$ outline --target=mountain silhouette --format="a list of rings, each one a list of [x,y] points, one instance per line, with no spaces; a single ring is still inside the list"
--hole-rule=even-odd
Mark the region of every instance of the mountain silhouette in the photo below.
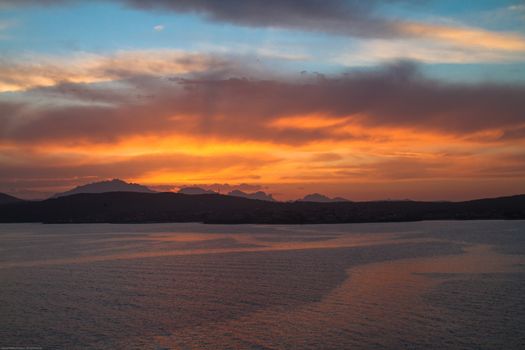
[[[7,204],[21,202],[24,200],[2,193],[0,193],[0,205],[5,204]]]
[[[145,186],[133,183],[128,183],[122,180],[118,179],[114,179],[112,180],[92,183],[76,187],[68,191],[56,194],[51,197],[55,198],[85,193],[95,193],[118,192],[131,192],[152,193],[156,192]]]
[[[380,201],[376,202],[273,202],[216,194],[190,195],[169,192],[151,193],[123,192],[85,193],[38,201],[24,201],[2,205],[0,212],[0,222],[9,223],[24,222],[63,223],[145,223],[168,222],[195,222],[221,224],[309,224],[332,223],[384,222],[418,221],[423,220],[471,220],[494,219],[525,219],[525,195],[459,202]]]
[[[348,202],[348,200],[344,198],[339,197],[331,198],[321,194],[317,193],[312,193],[314,194],[309,194],[298,200],[298,201],[307,202],[320,202],[324,203],[335,202]]]
[[[217,192],[211,190],[207,190],[199,187],[183,187],[177,192],[181,194],[192,195],[212,194],[217,194]]]
[[[228,193],[229,196],[241,197],[245,198],[252,199],[267,201],[271,201],[271,202],[275,201],[271,194],[266,194],[266,193],[262,191],[258,191],[253,193],[248,193],[238,190],[234,190]]]

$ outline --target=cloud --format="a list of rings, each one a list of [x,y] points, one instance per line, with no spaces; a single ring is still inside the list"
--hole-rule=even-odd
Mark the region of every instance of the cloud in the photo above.
[[[130,75],[120,82],[133,91],[143,92],[147,98],[114,94],[114,87],[100,87],[95,92],[84,84],[78,84],[79,89],[74,89],[71,84],[39,89],[36,94],[62,94],[63,98],[88,99],[93,102],[100,99],[109,105],[50,105],[39,107],[30,101],[25,103],[0,102],[0,124],[5,126],[1,136],[4,142],[25,143],[63,140],[64,141],[114,142],[124,137],[153,134],[162,135],[178,134],[226,139],[299,144],[322,140],[348,140],[368,137],[347,131],[354,125],[378,128],[382,127],[426,130],[457,135],[464,135],[493,130],[504,132],[525,126],[525,86],[489,83],[471,84],[447,83],[424,78],[413,63],[403,62],[378,69],[351,73],[332,77],[324,76],[290,80],[274,80],[222,77],[212,73],[209,77],[204,73],[170,79],[155,77],[135,76],[133,72],[125,72]],[[112,96],[117,96],[114,101],[107,101]]]
[[[525,55],[525,51],[513,51],[498,49],[489,49],[480,45],[452,45],[448,43],[438,42],[433,42],[421,39],[415,40],[389,39],[391,40],[377,39],[371,39],[359,43],[356,47],[351,50],[334,55],[331,59],[333,62],[347,66],[358,66],[379,64],[401,59],[417,61],[422,63],[437,64],[449,63],[454,64],[485,63],[500,63],[523,62]],[[478,42],[484,42],[483,39]]]
[[[237,75],[250,70],[239,59],[234,66],[214,59],[201,70],[161,76],[143,69],[117,69],[118,80],[108,83],[63,83],[0,95],[0,188],[25,188],[34,191],[114,177],[152,184],[201,184],[252,182],[267,184],[316,182],[325,186],[331,183],[418,180],[456,178],[512,178],[515,184],[522,172],[518,160],[498,156],[516,151],[525,147],[525,84],[449,83],[426,78],[414,63],[404,62],[337,75],[303,74],[295,77],[258,74],[251,76]],[[425,190],[422,182],[418,191]]]
[[[365,2],[353,0],[349,1],[334,0],[330,1],[306,0],[299,2],[292,0],[277,1],[270,4],[263,0],[251,0],[247,1],[227,0],[218,2],[211,0],[156,0],[152,1],[132,0],[123,0],[122,2],[137,9],[170,11],[182,13],[195,13],[203,16],[212,21],[227,22],[239,25],[259,27],[274,27],[325,31],[363,36],[385,35],[390,36],[387,31],[396,29],[393,24],[373,16],[372,11],[377,1],[371,1]]]
[[[270,4],[263,0],[224,0],[220,1],[208,0],[105,0],[124,4],[135,9],[146,10],[172,11],[182,13],[194,13],[205,17],[210,20],[222,22],[227,22],[239,25],[261,27],[275,27],[340,32],[362,36],[378,35],[383,36],[390,36],[389,32],[396,29],[394,25],[382,19],[373,17],[373,10],[376,4],[384,2],[391,2],[397,0],[375,0],[364,2],[357,0],[331,0],[327,1],[311,0],[296,1],[292,0],[275,1]],[[47,6],[80,3],[80,0],[0,0],[0,6],[6,7],[25,6]]]
[[[525,172],[521,151],[525,145],[525,84],[481,83],[451,83],[431,79],[423,75],[416,64],[404,61],[342,74],[285,74],[254,60],[253,56],[234,56],[230,51],[217,55],[169,50],[135,50],[104,55],[81,53],[66,57],[29,55],[0,57],[0,102],[0,192],[8,189],[51,192],[78,184],[116,177],[152,184],[171,186],[202,184],[257,182],[237,186],[225,184],[220,186],[251,191],[263,186],[271,192],[283,192],[291,198],[318,191],[334,196],[377,198],[400,195],[414,197],[430,191],[444,199],[469,188],[470,194],[504,189],[509,194],[522,187]],[[246,26],[321,32],[343,36],[366,38],[355,51],[335,58],[340,63],[351,65],[356,61],[375,63],[405,57],[428,63],[513,62],[522,60],[525,49],[523,34],[496,32],[458,25],[406,21],[384,17],[377,10],[385,1],[279,1],[268,7],[268,1],[155,0],[149,1],[118,0],[120,4],[143,10],[197,14],[211,21]],[[305,59],[304,55],[270,46],[258,48],[257,54],[288,59]],[[81,1],[0,1],[0,6],[65,5]]]
[[[342,156],[336,153],[316,153],[311,156],[311,161],[314,162],[333,162],[342,160],[343,158]]]
[[[45,185],[55,183],[59,180],[75,180],[80,183],[89,179],[98,180],[112,178],[116,176],[129,179],[137,179],[152,173],[158,174],[163,173],[171,176],[175,174],[180,177],[186,177],[191,181],[196,175],[203,176],[203,172],[212,178],[214,174],[220,174],[226,171],[234,171],[241,172],[252,171],[275,162],[279,159],[262,155],[258,157],[236,155],[200,156],[181,153],[149,154],[131,157],[117,157],[106,159],[92,159],[85,160],[77,159],[73,161],[67,157],[60,157],[55,155],[23,154],[16,152],[11,155],[21,158],[13,162],[4,163],[0,175],[0,183],[17,183],[23,186],[24,181],[27,185]]]
[[[61,83],[91,83],[117,80],[124,77],[145,75],[156,76],[165,76],[171,74],[183,74],[200,71],[209,71],[211,66],[215,69],[224,69],[229,63],[219,57],[196,53],[189,53],[181,51],[167,50],[148,50],[120,51],[110,55],[101,55],[82,53],[66,57],[60,56],[37,56],[27,55],[18,57],[6,56],[0,57],[0,92],[26,90],[36,87],[51,86]]]
[[[382,4],[403,3],[403,0],[371,0],[367,1],[355,0],[282,0],[269,3],[265,0],[143,0],[105,0],[116,2],[137,9],[142,10],[197,14],[211,21],[224,22],[242,26],[278,28],[307,31],[314,31],[354,37],[384,39],[407,38],[425,38],[465,47],[481,47],[487,50],[520,51],[525,52],[525,36],[516,33],[493,32],[479,28],[410,21],[394,18],[390,18],[380,14],[377,10]],[[0,6],[23,6],[34,5],[46,6],[81,2],[78,0],[46,0],[42,1],[30,0],[0,0]],[[521,5],[515,5],[508,10],[517,13],[522,10]]]
[[[412,22],[407,22],[400,24],[404,32],[419,37],[437,39],[444,42],[455,43],[464,47],[478,47],[490,50],[496,50],[520,52],[525,52],[525,36],[514,33],[503,33],[493,32],[477,28],[473,28],[458,26],[450,26]]]
[[[348,0],[332,0],[328,1],[310,0],[297,1],[289,0],[274,2],[270,5],[264,0],[251,0],[247,1],[229,0],[219,2],[211,0],[120,0],[128,5],[137,9],[172,11],[182,13],[195,13],[213,21],[226,22],[238,25],[258,27],[272,27],[310,31],[315,31],[366,38],[392,39],[399,38],[425,38],[462,47],[482,48],[491,52],[495,50],[518,52],[525,52],[525,38],[522,34],[493,32],[478,28],[409,21],[394,19],[379,15],[376,10],[379,4],[402,2],[398,0],[374,0],[370,1]],[[515,9],[520,10],[520,6]]]
[[[153,27],[154,31],[159,32],[163,31],[165,28],[165,26],[160,24],[158,25],[157,25]]]
[[[508,7],[508,11],[512,14],[513,18],[514,18],[519,21],[524,21],[525,19],[525,4],[517,4]],[[523,27],[523,22],[521,22],[522,24]]]

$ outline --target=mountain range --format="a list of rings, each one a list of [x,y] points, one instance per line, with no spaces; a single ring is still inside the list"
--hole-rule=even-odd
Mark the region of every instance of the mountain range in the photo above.
[[[0,205],[0,222],[8,223],[25,222],[60,223],[142,223],[165,222],[195,222],[221,224],[309,224],[332,223],[383,222],[437,220],[525,219],[525,195],[459,202],[382,201],[370,202],[275,202],[216,194],[191,195],[169,192],[150,193],[128,192],[111,192],[107,193],[83,193],[37,201],[14,201]]]
[[[258,191],[253,193],[248,193],[238,190],[234,190],[228,193],[229,197],[230,196],[240,197],[250,199],[254,199],[259,200],[268,201],[272,202],[275,201],[271,194],[266,194],[266,193],[262,191]]]
[[[392,200],[365,202],[352,202],[340,197],[331,198],[318,193],[310,194],[299,200],[292,202],[277,202],[271,195],[261,191],[250,193],[234,190],[225,195],[198,187],[189,187],[181,188],[178,193],[170,192],[156,192],[145,186],[116,179],[79,186],[69,191],[55,194],[51,199],[39,201],[25,201],[0,192],[0,222],[90,223],[101,222],[194,222],[234,224],[241,223],[297,224],[367,222],[469,219],[525,219],[525,195],[459,202],[429,202],[398,200]]]
[[[52,198],[55,198],[84,193],[96,193],[119,192],[129,192],[152,193],[157,192],[145,186],[133,183],[129,183],[119,179],[114,179],[112,180],[97,182],[79,186],[65,192],[53,194]],[[226,195],[267,201],[276,201],[271,194],[260,191],[249,193],[238,190],[233,190]],[[318,193],[312,193],[297,201],[314,202],[340,202],[347,201],[349,200],[339,197],[331,198]],[[189,186],[179,189],[178,193],[190,195],[213,194],[218,194],[218,192],[195,186]]]

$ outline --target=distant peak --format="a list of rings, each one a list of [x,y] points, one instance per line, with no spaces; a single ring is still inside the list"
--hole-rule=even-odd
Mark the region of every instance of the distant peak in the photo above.
[[[344,198],[340,197],[331,198],[322,194],[316,193],[312,193],[314,194],[309,194],[304,196],[303,198],[298,200],[298,201],[309,202],[347,202],[348,200]]]
[[[258,191],[253,193],[247,193],[237,189],[234,190],[228,193],[229,196],[241,197],[244,198],[260,200],[269,201],[275,201],[275,200],[271,194],[266,194],[266,193],[262,191]]]
[[[193,195],[210,194],[217,194],[217,192],[211,190],[207,190],[199,187],[194,186],[190,186],[188,187],[184,187],[179,190],[178,193],[189,195]]]
[[[78,186],[68,191],[56,194],[52,197],[54,198],[77,194],[84,193],[95,193],[118,192],[133,192],[152,193],[156,192],[147,187],[139,184],[133,183],[128,183],[120,179],[114,178],[115,179],[91,183],[83,185]]]

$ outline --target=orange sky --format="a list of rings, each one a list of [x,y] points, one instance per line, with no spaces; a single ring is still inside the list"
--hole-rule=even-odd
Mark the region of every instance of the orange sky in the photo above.
[[[176,190],[182,186],[196,185],[224,192],[236,188],[248,191],[263,190],[282,200],[296,199],[315,192],[357,200],[392,199],[456,200],[525,193],[525,39],[522,22],[525,7],[518,5],[449,3],[450,9],[436,1],[429,5],[436,17],[429,15],[427,7],[387,1],[365,2],[278,2],[271,6],[257,0],[247,0],[233,17],[227,4],[206,0],[198,3],[153,1],[103,0],[94,4],[72,1],[4,1],[0,30],[0,191],[25,198],[41,198],[82,184],[115,178],[147,185],[159,190]]]
[[[272,193],[280,200],[296,199],[314,191],[357,200],[392,198],[436,199],[460,199],[513,194],[524,188],[525,157],[523,140],[503,140],[504,131],[496,128],[461,134],[407,127],[366,126],[359,122],[360,117],[331,117],[319,114],[275,118],[265,126],[276,133],[294,131],[322,132],[322,137],[304,140],[252,139],[246,136],[194,135],[187,131],[148,132],[143,135],[139,132],[113,139],[83,140],[75,138],[62,140],[46,139],[24,143],[14,140],[3,143],[0,148],[9,172],[4,180],[27,184],[36,191],[53,192],[66,189],[74,185],[117,177],[166,190],[196,184],[225,192],[230,187],[213,184],[249,184],[248,190],[260,189]],[[192,117],[179,117],[174,122],[181,124]]]

